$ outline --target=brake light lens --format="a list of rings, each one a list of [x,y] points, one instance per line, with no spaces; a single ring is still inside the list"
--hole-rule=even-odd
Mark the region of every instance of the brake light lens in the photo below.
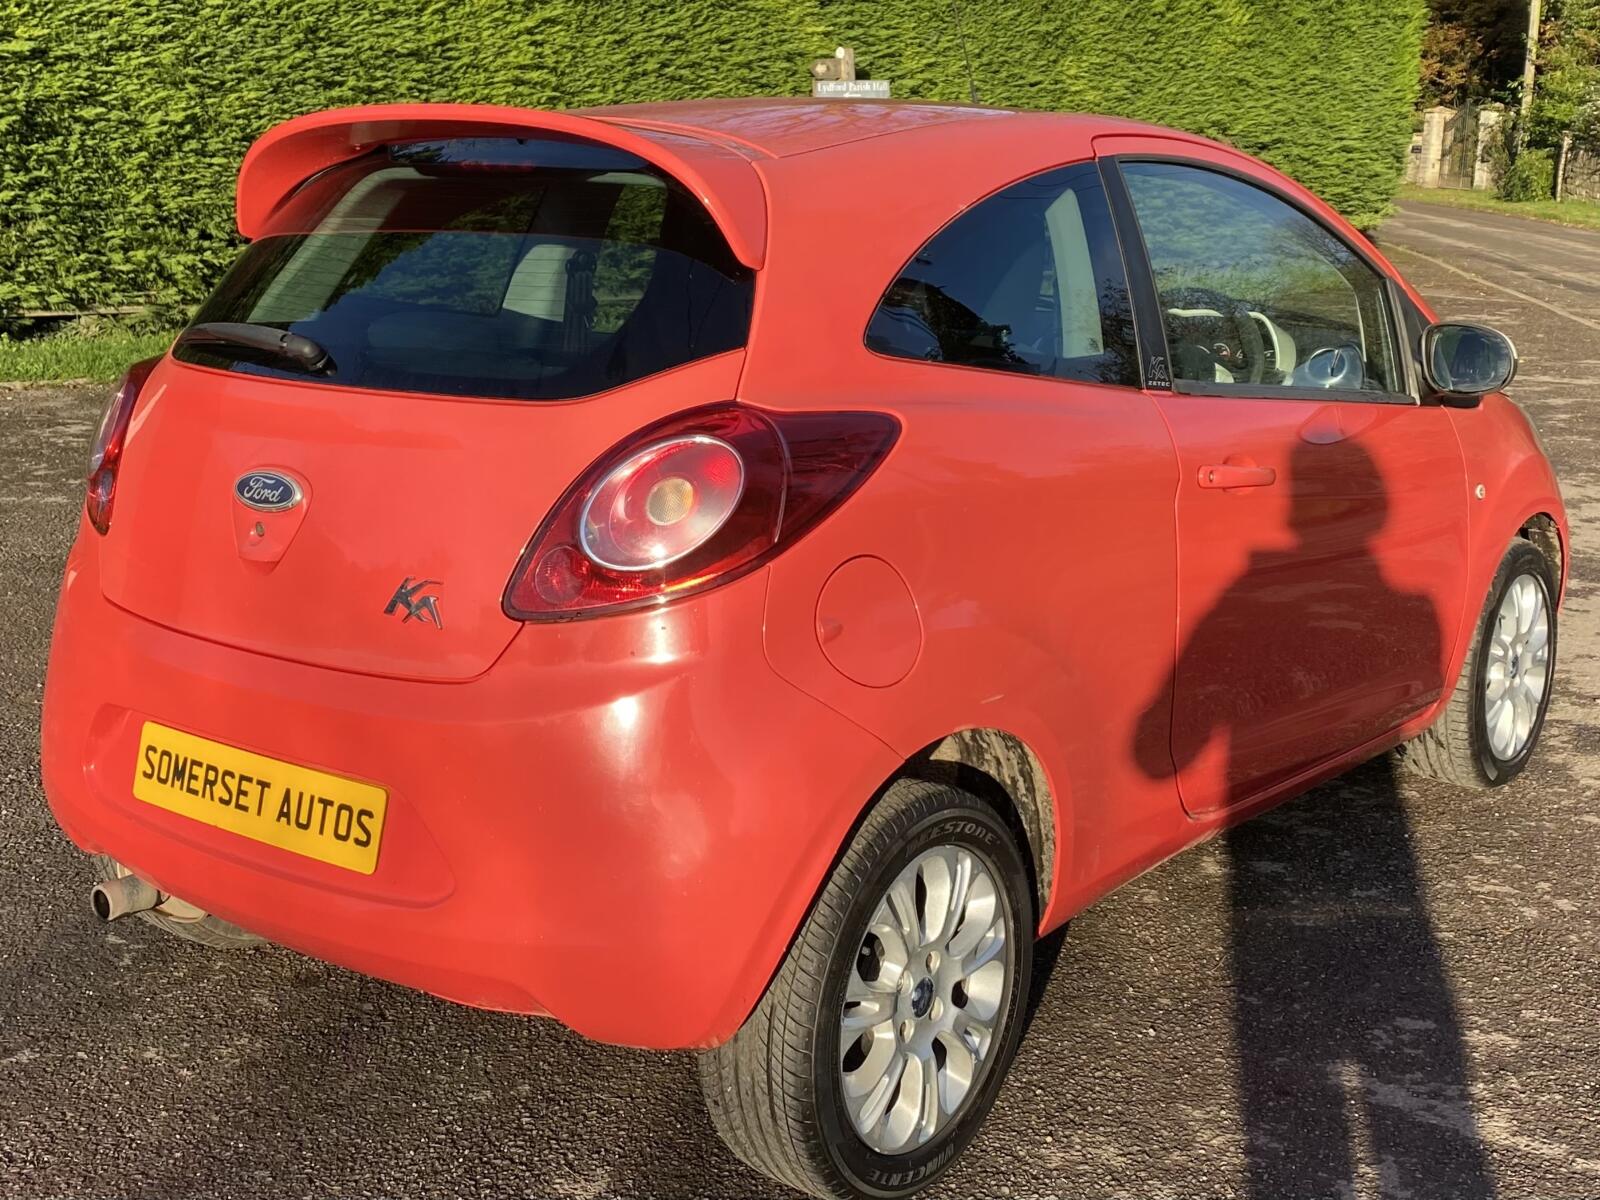
[[[641,432],[602,456],[563,496],[527,547],[509,583],[502,605],[509,616],[526,621],[575,619],[656,605],[718,586],[752,570],[795,541],[844,501],[883,460],[899,435],[899,423],[890,415],[875,412],[775,413],[727,403],[680,414]]]
[[[712,436],[697,433],[656,443],[637,452],[609,472],[585,503],[579,526],[580,548],[596,565],[630,573],[662,567],[686,556],[711,538],[733,513],[744,491],[744,460],[730,444]]]
[[[108,532],[114,503],[118,469],[128,428],[141,390],[161,358],[157,357],[138,362],[129,368],[103,413],[91,447],[87,476],[86,513],[92,526],[101,536]]]

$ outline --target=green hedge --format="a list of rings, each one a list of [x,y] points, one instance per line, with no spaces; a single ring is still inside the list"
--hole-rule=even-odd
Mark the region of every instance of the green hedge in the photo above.
[[[1549,148],[1525,148],[1511,163],[1499,180],[1498,196],[1505,201],[1522,202],[1552,199],[1554,191],[1555,165],[1553,153]]]
[[[949,0],[277,0],[0,0],[0,312],[102,305],[150,294],[172,303],[201,297],[234,253],[231,188],[239,160],[254,136],[287,117],[330,106],[389,101],[470,101],[558,107],[690,96],[805,93],[809,61],[840,44],[853,45],[863,74],[892,79],[897,97],[966,99],[968,82]],[[1408,149],[1424,0],[965,0],[962,19],[979,90],[985,103],[1123,114],[1197,130],[1264,156],[1364,224],[1385,213]]]

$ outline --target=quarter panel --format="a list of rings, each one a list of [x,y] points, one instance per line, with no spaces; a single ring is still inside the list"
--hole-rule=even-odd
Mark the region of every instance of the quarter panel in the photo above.
[[[1073,905],[1159,859],[1183,822],[1171,779],[1153,779],[1135,765],[1140,756],[1167,754],[1166,708],[1173,662],[1176,564],[1173,530],[1174,455],[1159,413],[1141,392],[875,358],[862,354],[846,403],[891,408],[905,428],[891,460],[827,525],[774,562],[766,616],[766,653],[779,674],[869,729],[906,758],[954,730],[984,726],[1014,733],[1038,754],[1055,794],[1059,852],[1045,929],[1065,918]],[[863,553],[889,561],[904,578],[921,616],[924,644],[912,670],[893,686],[864,687],[831,666],[813,627],[819,592],[839,563]],[[1162,715],[1152,725],[1138,723],[1153,704]]]
[[[1035,752],[1049,780],[1056,809],[1055,877],[1041,927],[1048,929],[1111,887],[1180,848],[1198,834],[1181,811],[1172,779],[1153,779],[1136,767],[1136,756],[1166,753],[1166,717],[1159,720],[1158,746],[1135,751],[1138,716],[1168,703],[1175,642],[1174,448],[1158,410],[1140,391],[882,357],[863,347],[865,328],[882,294],[919,247],[967,207],[1019,179],[1091,157],[1088,130],[1022,114],[1002,127],[953,125],[761,164],[772,208],[768,247],[740,392],[741,399],[775,408],[867,409],[893,412],[904,426],[891,457],[837,513],[773,563],[766,621],[766,653],[779,673],[909,756],[962,728],[996,728],[1017,736]],[[830,666],[814,626],[820,589],[837,566],[860,554],[883,558],[905,579],[921,620],[925,644],[908,675],[891,686],[863,687]]]

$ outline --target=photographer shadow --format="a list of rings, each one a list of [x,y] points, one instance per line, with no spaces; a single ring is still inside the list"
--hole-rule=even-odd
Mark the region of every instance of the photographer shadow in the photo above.
[[[1248,1197],[1265,1200],[1375,1195],[1450,1200],[1490,1200],[1496,1188],[1473,1112],[1460,1016],[1432,922],[1405,805],[1391,758],[1372,761],[1291,804],[1226,831],[1229,959]],[[1391,587],[1372,546],[1386,519],[1383,482],[1370,456],[1354,441],[1292,452],[1288,472],[1290,549],[1262,549],[1192,631],[1164,695],[1149,707],[1146,722],[1168,722],[1166,702],[1177,679],[1199,680],[1200,703],[1163,739],[1146,726],[1136,745],[1172,747],[1157,763],[1146,750],[1140,765],[1151,775],[1172,777],[1224,739],[1224,801],[1246,801],[1260,764],[1246,757],[1261,741],[1245,742],[1282,696],[1241,694],[1229,679],[1266,680],[1263,689],[1308,689],[1358,677],[1361,663],[1393,651],[1436,663],[1442,638],[1438,615],[1428,597]],[[1338,587],[1317,590],[1309,603],[1288,586],[1318,524],[1335,521],[1348,537]],[[1378,499],[1355,512],[1311,483],[1305,454],[1318,453],[1325,480],[1330,449],[1336,451],[1341,493]],[[1292,603],[1301,636],[1273,639],[1262,632],[1283,626],[1283,605]],[[1226,667],[1247,654],[1251,669],[1233,675]]]

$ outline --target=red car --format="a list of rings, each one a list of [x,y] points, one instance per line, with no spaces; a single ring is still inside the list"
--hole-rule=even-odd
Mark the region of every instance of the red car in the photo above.
[[[746,1163],[817,1196],[902,1196],[932,1181],[974,1135],[1018,1046],[1034,938],[1177,851],[1362,760],[1396,748],[1412,768],[1472,787],[1504,784],[1529,760],[1549,701],[1568,533],[1557,483],[1528,420],[1503,394],[1516,354],[1493,330],[1442,323],[1381,255],[1324,204],[1259,161],[1199,137],[1119,120],[950,106],[754,100],[549,112],[473,106],[391,106],[318,113],[272,129],[243,161],[236,216],[250,247],[164,358],[135,366],[104,415],[57,615],[42,724],[44,782],[60,825],[99,865],[94,904],[218,946],[264,939],[470,1005],[552,1016],[590,1039],[697,1051],[713,1122]]]

